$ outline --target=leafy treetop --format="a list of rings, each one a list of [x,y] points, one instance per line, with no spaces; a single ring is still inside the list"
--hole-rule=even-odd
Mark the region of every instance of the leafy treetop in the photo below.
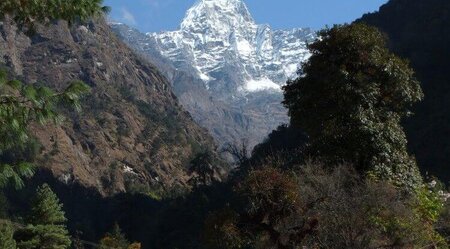
[[[360,24],[337,26],[320,32],[321,39],[309,46],[312,56],[303,66],[303,71],[297,79],[289,82],[284,88],[285,99],[284,104],[289,110],[292,124],[306,132],[310,140],[309,152],[312,157],[318,157],[333,164],[347,162],[354,164],[359,171],[379,178],[393,181],[397,185],[411,187],[420,183],[421,179],[414,158],[408,155],[406,136],[400,123],[401,119],[409,115],[411,106],[423,98],[421,87],[407,61],[396,56],[387,49],[385,37],[375,28]]]
[[[3,19],[7,15],[11,16],[18,25],[31,27],[36,23],[47,23],[54,20],[65,20],[71,23],[77,21],[84,21],[94,16],[100,15],[105,12],[109,11],[108,7],[103,6],[103,0],[2,0],[0,3],[0,19]]]

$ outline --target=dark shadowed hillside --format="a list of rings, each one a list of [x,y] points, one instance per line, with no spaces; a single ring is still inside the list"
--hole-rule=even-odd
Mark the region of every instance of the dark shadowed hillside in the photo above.
[[[0,63],[4,64],[19,78],[26,82],[34,84],[44,84],[58,90],[65,88],[70,80],[80,79],[92,87],[92,93],[85,99],[82,114],[66,113],[67,120],[60,126],[50,125],[43,127],[36,126],[32,131],[42,145],[38,164],[47,167],[60,181],[70,184],[76,182],[83,186],[96,188],[103,195],[127,191],[149,192],[179,186],[185,186],[190,177],[187,172],[190,162],[198,153],[215,150],[213,140],[203,129],[196,125],[188,113],[180,106],[167,81],[154,66],[142,60],[112,34],[109,28],[103,20],[94,21],[87,24],[70,27],[64,21],[45,27],[38,27],[36,35],[26,36],[7,20],[0,24]]]
[[[415,108],[415,116],[409,119],[406,123],[407,132],[409,137],[409,143],[412,153],[416,155],[419,165],[423,171],[438,176],[446,182],[450,180],[450,124],[450,64],[449,60],[450,54],[450,0],[392,0],[380,8],[379,12],[363,16],[359,21],[378,27],[389,36],[391,50],[404,58],[409,59],[422,85],[426,99]]]

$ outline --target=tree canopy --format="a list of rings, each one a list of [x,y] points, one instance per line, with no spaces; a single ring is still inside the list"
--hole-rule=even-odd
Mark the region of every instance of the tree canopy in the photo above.
[[[77,21],[84,21],[92,17],[103,13],[109,11],[108,7],[103,6],[103,0],[41,0],[37,1],[9,0],[3,0],[0,3],[0,19],[3,19],[7,15],[11,16],[18,25],[31,27],[36,23],[47,23],[54,20],[65,20],[71,23]]]
[[[422,85],[425,96],[424,101],[414,108],[415,116],[405,121],[404,125],[408,138],[410,151],[414,153],[422,172],[438,177],[447,184],[450,180],[450,142],[448,138],[450,133],[450,107],[450,76],[449,72],[450,64],[448,58],[450,54],[450,27],[449,23],[450,17],[450,1],[436,0],[398,0],[389,1],[376,12],[365,15],[356,22],[362,22],[376,27],[389,36],[389,46],[391,51],[400,56],[409,60]]]
[[[284,88],[285,99],[284,104],[289,110],[292,125],[305,131],[309,137],[310,143],[308,150],[309,155],[334,164],[345,162],[352,163],[361,172],[382,179],[390,180],[398,186],[415,187],[422,181],[416,165],[415,159],[408,154],[406,136],[400,123],[403,117],[407,117],[413,104],[424,98],[419,83],[414,76],[414,72],[409,66],[408,62],[390,53],[386,46],[386,38],[375,28],[360,24],[351,25],[337,26],[320,32],[321,39],[308,46],[313,56],[303,66],[303,70],[297,79],[289,82]]]

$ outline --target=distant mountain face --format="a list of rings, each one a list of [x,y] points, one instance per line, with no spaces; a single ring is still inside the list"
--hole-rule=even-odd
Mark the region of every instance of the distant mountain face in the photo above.
[[[257,25],[250,14],[245,4],[240,0],[200,0],[188,11],[179,31],[148,34],[151,38],[155,39],[157,48],[163,55],[171,60],[177,68],[194,69],[198,75],[214,93],[223,94],[223,81],[224,75],[238,75],[238,82],[228,82],[228,90],[235,92],[254,92],[264,90],[279,91],[280,87],[288,78],[295,76],[300,62],[305,60],[309,56],[306,46],[306,41],[314,39],[314,33],[308,29],[298,29],[286,31],[272,31],[269,25]]]
[[[141,34],[136,30],[129,28],[122,24],[112,24],[113,29],[132,47],[149,58],[162,68],[173,68],[169,70],[164,70],[169,78],[181,71],[187,74],[198,85],[193,89],[184,89],[180,91],[179,86],[186,87],[186,83],[181,83],[176,80],[186,80],[186,78],[171,78],[175,91],[183,104],[200,124],[209,129],[219,143],[236,142],[243,137],[249,139],[251,145],[255,145],[280,124],[288,121],[285,109],[281,106],[282,96],[281,86],[290,78],[295,77],[301,63],[309,57],[307,43],[315,39],[316,33],[309,29],[273,30],[267,25],[257,25],[242,0],[199,0],[187,13],[178,30],[169,32]],[[197,91],[200,86],[207,95],[202,97],[191,91]],[[206,108],[198,108],[200,102],[208,101],[210,105]],[[226,114],[222,115],[214,114],[218,109]],[[195,99],[186,98],[187,95],[200,97]],[[214,120],[209,118],[210,114],[214,116]]]
[[[27,36],[9,21],[0,22],[0,64],[6,65],[10,72],[23,81],[32,84],[44,84],[58,90],[64,89],[71,80],[82,80],[92,87],[92,91],[83,102],[83,112],[79,114],[75,113],[66,113],[67,120],[61,125],[32,126],[31,134],[37,138],[42,146],[42,152],[36,164],[47,169],[58,179],[68,185],[79,184],[87,188],[93,188],[103,195],[111,195],[119,192],[132,191],[154,191],[159,188],[169,189],[178,186],[186,186],[190,178],[189,168],[191,160],[199,153],[210,150],[214,156],[215,147],[213,139],[205,129],[199,127],[182,107],[173,93],[169,82],[155,67],[138,56],[113,34],[109,26],[102,19],[70,27],[64,22],[38,28],[35,36]]]
[[[422,172],[437,176],[446,183],[450,181],[450,73],[449,75],[450,65],[449,59],[450,55],[450,0],[391,0],[380,8],[378,12],[365,15],[357,22],[363,22],[377,27],[388,36],[391,50],[400,56],[409,60],[422,86],[425,96],[424,101],[416,105],[415,114],[405,122],[410,148],[417,159]]]

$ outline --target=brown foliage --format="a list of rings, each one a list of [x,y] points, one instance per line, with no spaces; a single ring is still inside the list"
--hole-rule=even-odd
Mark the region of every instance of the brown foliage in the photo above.
[[[244,180],[237,184],[234,189],[237,203],[210,215],[206,223],[205,237],[210,248],[276,248],[282,249],[317,248],[413,248],[439,244],[440,237],[422,217],[421,211],[415,207],[420,200],[414,195],[400,191],[390,183],[365,180],[350,166],[326,167],[320,164],[307,163],[296,170],[283,171],[279,169],[266,166],[261,169],[251,171]]]

